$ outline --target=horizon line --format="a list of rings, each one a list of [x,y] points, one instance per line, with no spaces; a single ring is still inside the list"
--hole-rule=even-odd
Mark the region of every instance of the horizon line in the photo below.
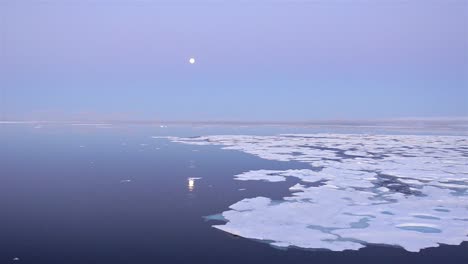
[[[155,124],[189,124],[212,125],[216,124],[235,125],[331,125],[335,124],[340,125],[349,125],[368,124],[372,123],[379,124],[416,122],[425,123],[451,123],[468,122],[468,116],[453,116],[451,117],[411,117],[389,118],[384,118],[350,119],[321,119],[299,120],[290,121],[284,120],[200,120],[168,120],[146,119],[78,119],[46,120],[16,119],[10,119],[0,120],[0,124],[26,123],[73,124],[91,123],[100,124]]]

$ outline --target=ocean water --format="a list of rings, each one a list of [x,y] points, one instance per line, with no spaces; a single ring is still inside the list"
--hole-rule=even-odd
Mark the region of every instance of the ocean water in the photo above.
[[[277,170],[309,168],[305,163],[267,160],[235,150],[223,150],[217,146],[198,146],[173,143],[165,139],[156,139],[152,136],[195,136],[221,134],[273,135],[283,133],[345,132],[386,133],[380,130],[364,131],[360,128],[337,129],[289,127],[193,126],[105,125],[0,124],[0,263],[71,263],[130,263],[359,263],[468,263],[468,244],[424,249],[418,253],[408,252],[401,248],[375,245],[352,251],[333,252],[324,250],[278,249],[264,243],[234,236],[211,227],[217,222],[208,221],[203,217],[226,211],[229,206],[243,199],[264,196],[279,200],[291,192],[287,189],[296,183],[294,179],[281,182],[235,181],[233,176],[250,170],[270,169]]]

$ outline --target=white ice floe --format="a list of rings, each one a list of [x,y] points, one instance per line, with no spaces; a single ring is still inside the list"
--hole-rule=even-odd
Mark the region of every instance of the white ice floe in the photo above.
[[[127,179],[123,179],[125,180],[121,180],[120,183],[129,183],[133,180]]]
[[[298,184],[295,185],[290,187],[289,190],[292,191],[304,191],[306,188],[306,186],[298,183]]]
[[[273,182],[285,181],[285,177],[284,177],[279,174],[283,171],[281,171],[260,170],[256,171],[249,171],[235,176],[235,179],[238,180],[246,181],[251,180],[262,180],[266,181]]]
[[[440,244],[457,245],[468,239],[468,136],[382,135],[313,134],[290,134],[275,136],[253,136],[235,135],[188,138],[168,137],[173,142],[197,145],[219,145],[226,149],[239,150],[268,160],[301,162],[311,164],[310,169],[270,170],[266,169],[249,171],[234,176],[235,180],[251,181],[285,182],[288,176],[300,181],[289,188],[292,193],[277,202],[265,197],[244,199],[230,206],[230,210],[221,213],[226,223],[215,228],[246,238],[262,240],[279,247],[294,247],[335,250],[358,249],[368,244],[379,244],[402,247],[409,251],[418,251],[424,248],[436,247]]]

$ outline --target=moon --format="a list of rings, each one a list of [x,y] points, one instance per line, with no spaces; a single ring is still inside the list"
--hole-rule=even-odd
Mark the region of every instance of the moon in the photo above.
[[[189,61],[190,64],[194,64],[195,62],[195,58],[190,58]]]

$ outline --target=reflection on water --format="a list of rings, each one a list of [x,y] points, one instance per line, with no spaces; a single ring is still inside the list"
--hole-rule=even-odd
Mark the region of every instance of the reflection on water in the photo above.
[[[194,188],[195,184],[195,180],[193,178],[189,178],[188,181],[188,187],[189,191],[192,191]]]
[[[189,191],[193,191],[195,187],[195,181],[199,179],[200,179],[202,178],[191,177],[189,178],[188,179],[188,189]]]

